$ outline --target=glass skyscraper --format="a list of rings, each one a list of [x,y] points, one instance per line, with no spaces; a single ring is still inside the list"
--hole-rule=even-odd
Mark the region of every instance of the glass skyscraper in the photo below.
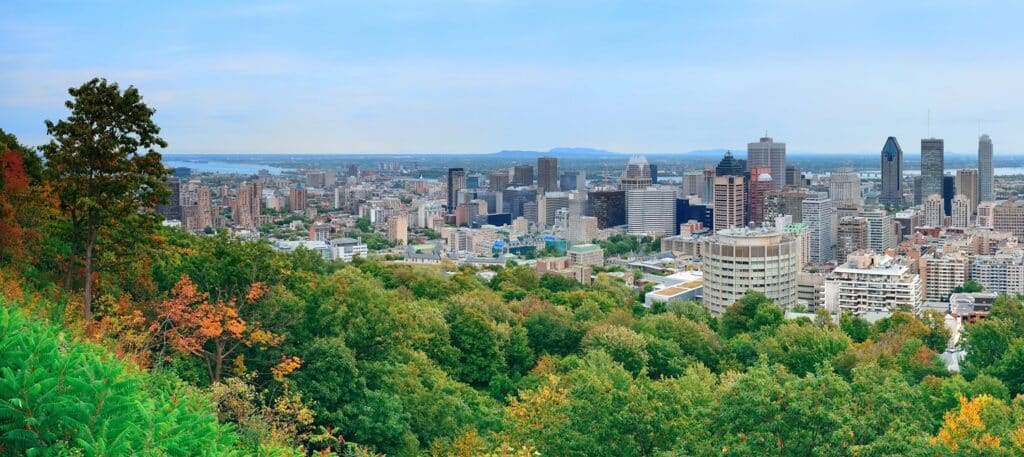
[[[899,206],[903,203],[903,152],[895,137],[890,136],[887,139],[881,151],[881,194],[879,198],[880,203],[890,207]]]
[[[921,193],[922,200],[934,194],[941,196],[943,195],[944,155],[944,141],[941,139],[930,138],[921,140],[921,174],[922,178]]]
[[[994,201],[993,182],[993,145],[991,139],[987,134],[982,134],[979,139],[978,156],[978,201]]]

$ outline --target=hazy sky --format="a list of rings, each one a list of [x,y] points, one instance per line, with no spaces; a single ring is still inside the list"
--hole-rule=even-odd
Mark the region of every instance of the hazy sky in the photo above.
[[[47,141],[42,120],[63,117],[67,89],[96,75],[139,88],[156,113],[171,152],[465,152],[581,146],[628,152],[680,151],[745,145],[767,131],[794,151],[848,152],[879,151],[887,135],[896,135],[908,154],[919,152],[919,139],[928,134],[927,111],[931,109],[931,135],[946,138],[947,151],[975,151],[979,122],[1001,152],[1024,152],[1024,2],[952,1],[573,1],[432,1],[280,2],[132,1],[64,2],[0,0],[0,126],[33,145]]]

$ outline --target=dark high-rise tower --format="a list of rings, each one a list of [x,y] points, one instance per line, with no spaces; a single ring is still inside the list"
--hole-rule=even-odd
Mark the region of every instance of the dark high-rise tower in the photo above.
[[[454,213],[457,203],[458,190],[466,188],[466,176],[464,168],[448,168],[447,185],[447,205],[449,213]]]
[[[886,206],[892,207],[901,205],[903,201],[903,152],[895,137],[890,136],[887,139],[881,151],[881,193],[879,197],[879,201]]]
[[[993,182],[993,144],[988,134],[980,135],[979,141],[978,154],[978,201],[994,201]]]
[[[734,158],[731,151],[727,151],[722,159],[717,166],[715,172],[715,176],[744,176],[747,170],[746,161],[741,160]]]
[[[942,196],[943,192],[944,160],[944,141],[941,139],[930,138],[921,140],[921,167],[922,185],[921,189],[922,201],[935,194]]]
[[[528,165],[516,165],[513,169],[512,183],[517,186],[529,186],[533,185],[534,177],[534,170],[532,166]]]
[[[551,192],[558,191],[559,187],[557,165],[557,158],[551,157],[541,157],[537,159],[537,184],[540,192]]]

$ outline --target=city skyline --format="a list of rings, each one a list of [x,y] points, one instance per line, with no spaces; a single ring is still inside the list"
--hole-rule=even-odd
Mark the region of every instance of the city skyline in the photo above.
[[[627,153],[681,152],[717,148],[739,149],[765,132],[788,144],[790,152],[843,153],[875,151],[880,138],[895,136],[907,142],[931,136],[946,138],[948,151],[973,151],[980,132],[998,138],[1000,153],[1024,152],[1024,138],[1013,137],[1024,121],[1024,103],[1005,96],[1024,88],[1015,76],[1024,65],[1016,50],[1024,43],[1014,24],[1024,5],[1000,2],[976,5],[905,3],[818,4],[749,2],[729,5],[658,4],[638,5],[615,1],[550,5],[496,1],[452,2],[428,5],[400,1],[391,4],[247,3],[198,10],[182,5],[66,4],[60,9],[37,3],[12,3],[0,24],[5,39],[0,46],[0,114],[9,129],[31,145],[46,141],[42,119],[56,119],[67,89],[95,76],[138,87],[159,110],[155,115],[174,153],[478,153],[509,149],[540,150],[563,146],[591,147]],[[773,109],[754,109],[770,98]]]

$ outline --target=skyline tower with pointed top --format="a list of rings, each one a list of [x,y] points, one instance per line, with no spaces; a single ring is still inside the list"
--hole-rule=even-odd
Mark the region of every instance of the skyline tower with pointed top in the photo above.
[[[884,205],[890,207],[900,206],[903,202],[903,152],[897,140],[893,135],[887,138],[881,152],[881,194],[878,200]]]

